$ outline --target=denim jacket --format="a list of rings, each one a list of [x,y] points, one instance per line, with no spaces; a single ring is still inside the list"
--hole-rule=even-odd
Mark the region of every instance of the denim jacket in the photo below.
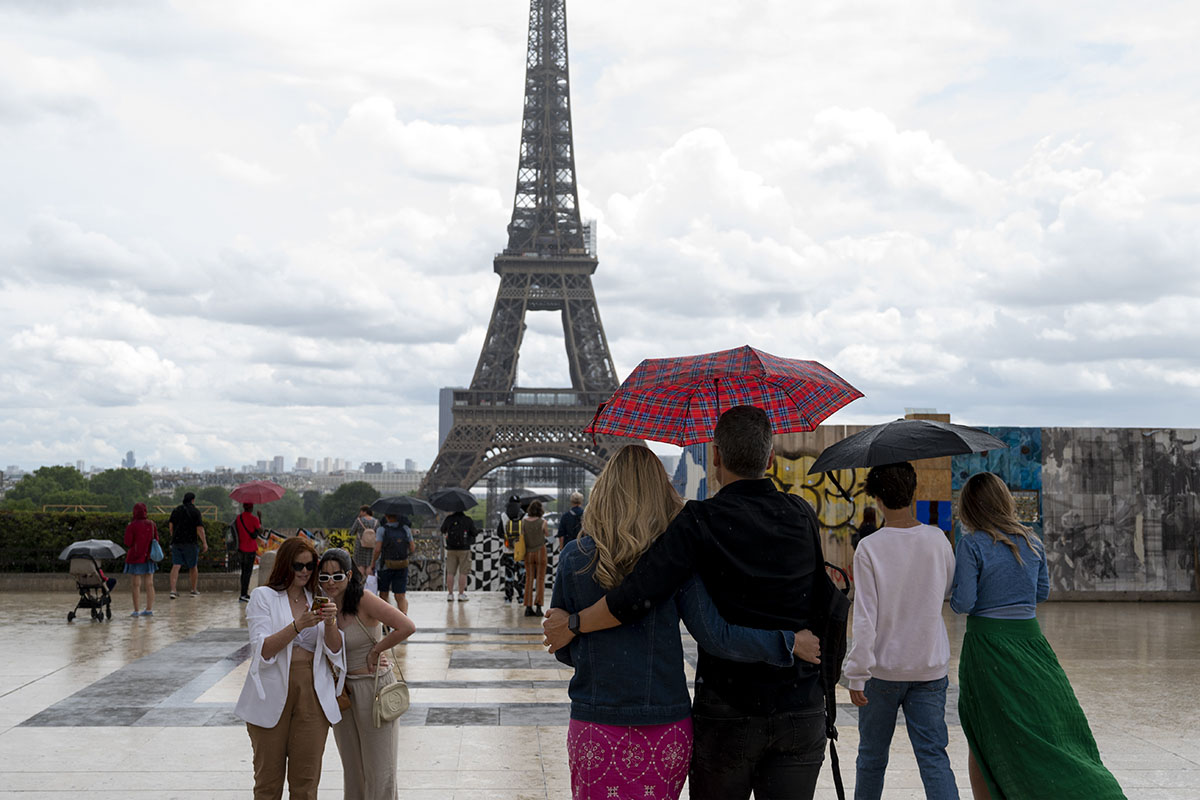
[[[555,654],[560,661],[576,669],[569,686],[572,719],[609,725],[654,725],[678,721],[689,716],[691,704],[683,664],[683,650],[679,625],[680,619],[703,649],[729,660],[747,662],[763,662],[782,667],[791,666],[794,632],[768,631],[729,625],[719,614],[701,580],[694,576],[669,600],[660,604],[638,620],[612,629],[579,635]],[[556,570],[551,606],[578,613],[605,595],[605,590],[593,580],[594,567],[588,567],[595,549],[592,539],[585,534],[564,546]]]

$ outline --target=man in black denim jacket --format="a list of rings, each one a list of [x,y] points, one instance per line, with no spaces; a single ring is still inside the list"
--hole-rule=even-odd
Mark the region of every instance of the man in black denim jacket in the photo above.
[[[689,502],[620,586],[575,617],[552,609],[543,627],[552,653],[575,636],[636,620],[672,594],[695,573],[701,576],[722,616],[730,623],[763,629],[800,630],[810,627],[813,581],[822,563],[810,517],[764,476],[773,458],[771,424],[763,410],[743,405],[722,413],[714,434],[713,466],[722,488],[712,499]],[[825,735],[822,694],[817,667],[798,660],[787,668],[727,661],[700,649],[693,711],[695,738],[689,785],[692,800],[735,800],[749,797],[752,790],[758,800],[812,798],[824,755]]]

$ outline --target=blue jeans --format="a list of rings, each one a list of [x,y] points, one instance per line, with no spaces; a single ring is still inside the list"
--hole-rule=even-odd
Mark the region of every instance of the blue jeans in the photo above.
[[[959,796],[947,752],[948,734],[945,719],[945,706],[948,678],[922,682],[898,682],[875,679],[868,680],[864,688],[869,704],[857,709],[860,741],[857,759],[857,774],[854,800],[878,800],[882,794],[890,746],[896,723],[898,708],[903,707],[908,734],[911,741],[926,795],[929,800],[958,800]]]

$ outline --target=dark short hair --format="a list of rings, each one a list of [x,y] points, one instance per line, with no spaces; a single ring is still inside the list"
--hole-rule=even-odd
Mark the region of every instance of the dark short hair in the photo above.
[[[773,431],[769,417],[763,409],[748,404],[730,408],[720,415],[714,433],[714,444],[719,450],[724,467],[735,475],[747,478],[761,478],[765,473],[773,446]]]
[[[368,514],[372,514],[372,508],[368,505],[361,505],[358,512],[362,513],[364,512]]]
[[[189,503],[193,502],[196,496],[194,493],[189,491],[183,497],[182,503]]]
[[[915,468],[908,462],[899,462],[891,464],[872,467],[868,473],[865,485],[865,492],[870,496],[875,498],[887,508],[893,510],[906,508],[911,504],[916,489],[917,479]]]
[[[255,504],[247,502],[242,504],[243,510],[245,512],[249,512],[253,510]]]
[[[537,500],[533,500],[529,505],[526,513],[531,517],[539,517],[543,516],[544,510],[541,501]]]

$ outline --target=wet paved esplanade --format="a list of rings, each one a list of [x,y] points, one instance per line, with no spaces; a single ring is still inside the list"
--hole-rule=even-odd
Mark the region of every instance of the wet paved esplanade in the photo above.
[[[244,727],[231,713],[248,665],[244,609],[228,591],[170,600],[160,593],[154,618],[127,618],[128,597],[118,591],[110,623],[64,622],[73,598],[54,591],[0,594],[0,762],[3,766],[0,797],[183,798],[247,797],[252,787],[250,746]],[[402,718],[399,747],[401,799],[569,798],[565,742],[570,674],[540,647],[540,625],[496,593],[476,593],[468,603],[446,603],[440,591],[408,594],[418,633],[398,649],[411,690],[413,708]],[[1103,758],[1131,798],[1200,799],[1200,603],[1049,603],[1039,608],[1040,619],[1092,724]],[[963,795],[969,797],[965,743],[954,712],[957,659],[964,623],[946,610],[951,639],[950,753]],[[906,735],[896,733],[884,797],[919,798],[924,796]],[[854,785],[855,712],[844,689],[839,691],[839,753],[847,786]],[[331,735],[325,752],[321,797],[342,798],[341,764]],[[835,796],[827,763],[817,797]]]

